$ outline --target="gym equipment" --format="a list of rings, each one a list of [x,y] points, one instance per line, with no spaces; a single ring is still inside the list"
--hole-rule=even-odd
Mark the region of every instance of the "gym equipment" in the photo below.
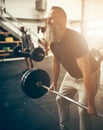
[[[44,95],[48,92],[50,84],[50,78],[47,72],[41,69],[36,69],[32,68],[34,69],[29,70],[22,76],[21,81],[21,87],[24,93],[31,98],[35,99],[38,98],[42,97]],[[59,92],[55,91],[50,91],[53,93],[60,96],[65,99],[71,102],[71,103],[75,103],[74,104],[79,106],[82,107],[82,108],[87,110],[87,107],[80,103],[76,101],[74,101],[74,100],[70,98],[60,94]],[[97,116],[102,117],[103,119],[103,115],[98,113]]]
[[[13,48],[13,55],[16,57],[22,57],[23,55],[22,51],[22,47],[21,46],[17,46]]]
[[[22,48],[19,44],[19,46],[16,46],[13,50],[13,55],[16,57],[29,57],[33,59],[35,61],[39,62],[43,60],[45,56],[45,54],[44,50],[40,47],[34,49],[30,52],[24,52],[23,53]]]
[[[21,85],[23,92],[31,98],[38,98],[42,96],[46,93],[47,93],[47,89],[42,88],[44,87],[39,87],[36,85],[38,81],[43,83],[44,85],[49,86],[50,86],[50,80],[49,76],[44,70],[40,69],[36,69],[32,68],[34,69],[29,70],[25,73],[24,74],[21,79]]]
[[[38,62],[43,60],[45,56],[45,52],[44,51],[41,47],[37,47],[39,48],[34,49],[32,53],[31,57],[33,60]]]

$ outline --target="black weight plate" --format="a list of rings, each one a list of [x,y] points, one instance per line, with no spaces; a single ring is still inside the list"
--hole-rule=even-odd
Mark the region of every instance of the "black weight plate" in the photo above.
[[[21,81],[21,86],[24,86],[25,84],[26,77],[28,76],[28,73],[29,75],[32,70],[33,72],[33,69],[31,69],[27,70],[22,76]]]
[[[31,58],[35,61],[39,62],[43,60],[45,56],[45,52],[44,51],[42,48],[38,47],[39,48],[35,48],[32,53]]]
[[[45,92],[46,94],[48,90],[44,89],[46,88],[40,87],[36,84],[39,82],[40,82],[44,85],[48,87],[50,86],[50,78],[47,72],[41,69],[34,69],[27,71],[23,76],[21,80],[22,80],[21,87],[24,93],[31,98],[34,98],[32,99],[43,97],[41,96],[45,95]]]
[[[13,48],[13,55],[16,57],[20,56],[20,55],[22,51],[22,47],[20,45]]]

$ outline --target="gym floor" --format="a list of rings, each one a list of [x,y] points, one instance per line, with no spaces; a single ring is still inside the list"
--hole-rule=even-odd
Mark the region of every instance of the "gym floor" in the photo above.
[[[35,99],[31,99],[22,92],[21,87],[21,82],[22,72],[25,68],[25,65],[24,60],[15,60],[17,61],[12,61],[0,62],[0,130],[60,130],[59,127],[59,121],[56,103],[55,99],[56,95],[48,93],[47,93],[43,96],[41,98]],[[71,107],[71,111],[70,122],[72,129],[73,130],[79,130],[79,121],[78,110],[76,105],[72,104]],[[48,73],[51,78],[51,62],[52,58],[50,57],[46,57],[42,62],[34,63],[35,68],[40,68],[48,72]],[[98,112],[103,113],[103,86],[101,85],[96,97],[96,101]],[[103,118],[96,117],[94,118],[93,119],[93,130],[103,130]],[[58,86],[61,84],[63,77],[65,73],[65,71],[61,66],[61,71],[59,79]],[[78,94],[77,94],[73,100],[77,100]]]

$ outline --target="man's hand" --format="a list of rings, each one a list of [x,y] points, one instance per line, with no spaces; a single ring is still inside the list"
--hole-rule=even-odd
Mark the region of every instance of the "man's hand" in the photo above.
[[[50,86],[48,91],[51,92],[56,90],[56,87],[53,82]]]
[[[88,110],[87,110],[90,115],[92,116],[96,116],[97,114],[95,105],[88,105]]]

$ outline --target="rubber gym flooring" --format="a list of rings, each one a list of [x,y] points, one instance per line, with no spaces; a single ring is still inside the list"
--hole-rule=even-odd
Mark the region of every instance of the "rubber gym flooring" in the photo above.
[[[25,65],[24,60],[15,60],[17,61],[12,61],[0,62],[0,130],[60,130],[59,127],[59,121],[56,103],[55,99],[56,95],[48,93],[47,93],[43,96],[37,99],[32,99],[25,95],[21,89],[21,82],[22,72],[25,68]],[[78,110],[76,105],[72,104],[70,111],[71,109],[70,123],[72,130],[79,130],[79,121]],[[51,63],[52,57],[47,57],[49,58],[45,58],[42,62],[34,62],[34,67],[36,68],[40,68],[46,71],[49,75],[51,78]],[[97,108],[100,113],[103,113],[103,87],[101,86],[96,97]],[[96,117],[94,118],[93,119],[93,130],[103,130],[103,118]],[[61,84],[63,77],[65,73],[65,71],[61,66],[61,71],[59,79],[58,86]],[[77,100],[78,94],[77,94],[73,100]]]

